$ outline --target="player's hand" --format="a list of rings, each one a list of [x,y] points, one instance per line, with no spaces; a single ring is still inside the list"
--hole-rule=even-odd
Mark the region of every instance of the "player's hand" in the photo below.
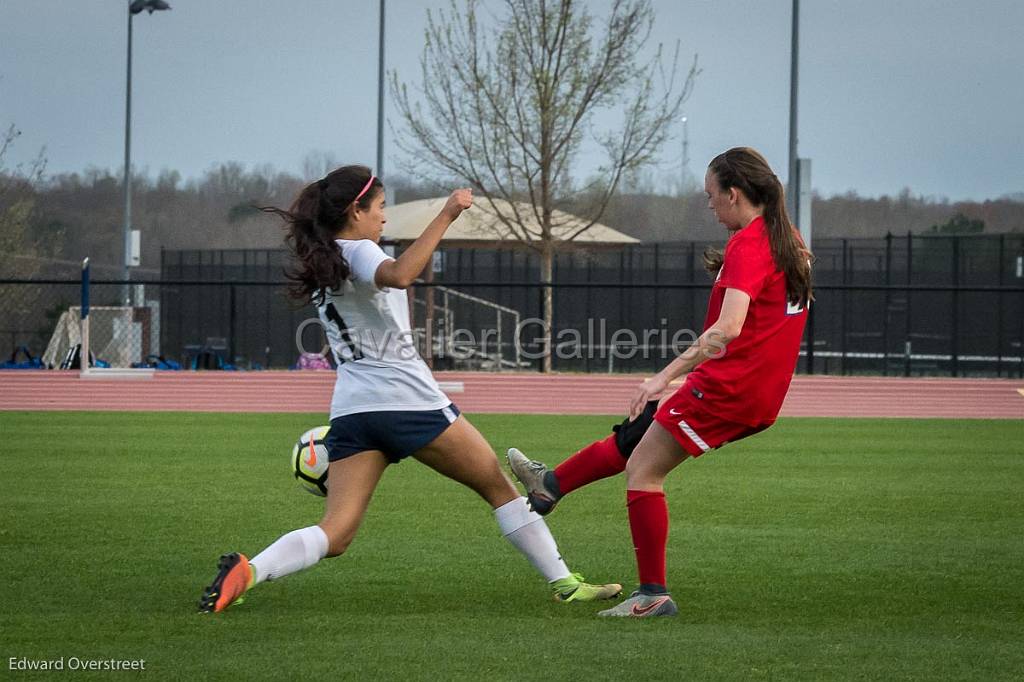
[[[463,211],[471,207],[473,199],[472,190],[468,188],[462,188],[453,190],[441,212],[453,221],[459,217]]]
[[[657,400],[660,395],[665,391],[669,383],[666,377],[660,373],[643,382],[638,388],[630,404],[629,411],[630,420],[633,420],[640,416],[650,400]]]

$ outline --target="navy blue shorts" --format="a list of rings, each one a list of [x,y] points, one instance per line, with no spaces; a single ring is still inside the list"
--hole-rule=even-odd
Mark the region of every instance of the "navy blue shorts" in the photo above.
[[[329,461],[333,462],[367,450],[380,450],[394,464],[411,455],[431,442],[447,429],[459,417],[460,411],[453,403],[439,410],[415,411],[387,411],[358,413],[341,416],[331,420],[330,429],[325,440]]]

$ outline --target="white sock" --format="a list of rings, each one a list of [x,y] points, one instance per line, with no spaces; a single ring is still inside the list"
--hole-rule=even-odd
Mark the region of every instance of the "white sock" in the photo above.
[[[274,580],[314,565],[327,555],[329,541],[323,530],[319,526],[315,525],[287,533],[257,555],[250,562],[255,577],[254,585],[266,580]]]
[[[495,516],[502,533],[521,553],[525,555],[538,572],[542,574],[549,583],[569,576],[570,572],[561,557],[556,543],[542,517],[528,509],[526,497],[519,497],[494,510]]]

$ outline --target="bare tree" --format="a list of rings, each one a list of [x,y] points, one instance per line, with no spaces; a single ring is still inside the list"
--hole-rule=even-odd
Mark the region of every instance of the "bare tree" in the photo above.
[[[33,222],[36,206],[38,185],[42,180],[45,167],[45,151],[41,150],[35,158],[27,163],[9,165],[10,153],[13,144],[21,134],[13,124],[0,132],[0,277],[29,278],[35,276],[52,263],[53,252],[59,247],[59,233],[44,241],[40,240],[33,230]],[[27,287],[15,285],[0,285],[0,327],[9,330],[39,329],[39,321],[45,314],[45,307],[54,303],[45,296],[49,291],[40,287]],[[21,331],[17,338],[17,342],[35,345],[34,340]]]
[[[311,182],[323,176],[342,165],[331,151],[317,150],[311,150],[304,157],[302,163],[302,171],[303,177],[307,182]]]
[[[425,48],[421,60],[422,82],[415,99],[393,71],[390,78],[402,129],[396,136],[409,173],[440,184],[454,178],[468,183],[483,198],[482,205],[494,218],[497,231],[521,241],[540,255],[542,283],[551,284],[555,250],[562,244],[574,241],[597,223],[624,176],[654,161],[698,75],[696,57],[683,79],[678,68],[679,45],[667,69],[660,46],[650,61],[639,63],[637,57],[650,35],[655,16],[650,0],[614,0],[600,25],[579,0],[502,0],[504,16],[491,16],[491,28],[481,23],[480,0],[453,0],[448,10],[428,14]],[[596,144],[606,151],[607,160],[583,182],[574,182],[572,170],[586,144]],[[544,286],[545,344],[549,350],[553,319],[552,289]],[[619,123],[603,130],[594,124],[596,112],[618,112]],[[571,215],[555,210],[571,202],[577,213]],[[551,370],[550,352],[545,354],[543,371]]]
[[[37,271],[44,255],[31,236],[30,222],[35,206],[36,184],[42,180],[46,163],[45,150],[40,150],[39,154],[28,164],[7,165],[8,153],[21,132],[12,124],[0,133],[0,270],[10,276],[29,277]]]

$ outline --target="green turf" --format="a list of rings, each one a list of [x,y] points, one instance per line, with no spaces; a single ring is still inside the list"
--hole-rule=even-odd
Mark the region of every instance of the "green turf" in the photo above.
[[[197,615],[193,606],[223,550],[255,552],[285,531],[317,521],[322,501],[299,491],[287,473],[287,455],[297,434],[324,421],[323,415],[0,413],[0,669],[6,673],[10,658],[143,658],[150,678],[381,679],[1018,679],[1024,669],[1024,423],[987,421],[786,419],[765,433],[683,466],[670,477],[669,581],[682,613],[674,620],[610,622],[594,617],[599,605],[555,604],[528,564],[501,539],[488,509],[473,494],[410,461],[388,471],[350,554],[252,592],[246,604],[219,615]],[[549,520],[569,564],[592,579],[636,582],[621,476],[567,497]],[[473,420],[497,449],[513,445],[551,463],[608,431],[609,417],[473,416]]]

